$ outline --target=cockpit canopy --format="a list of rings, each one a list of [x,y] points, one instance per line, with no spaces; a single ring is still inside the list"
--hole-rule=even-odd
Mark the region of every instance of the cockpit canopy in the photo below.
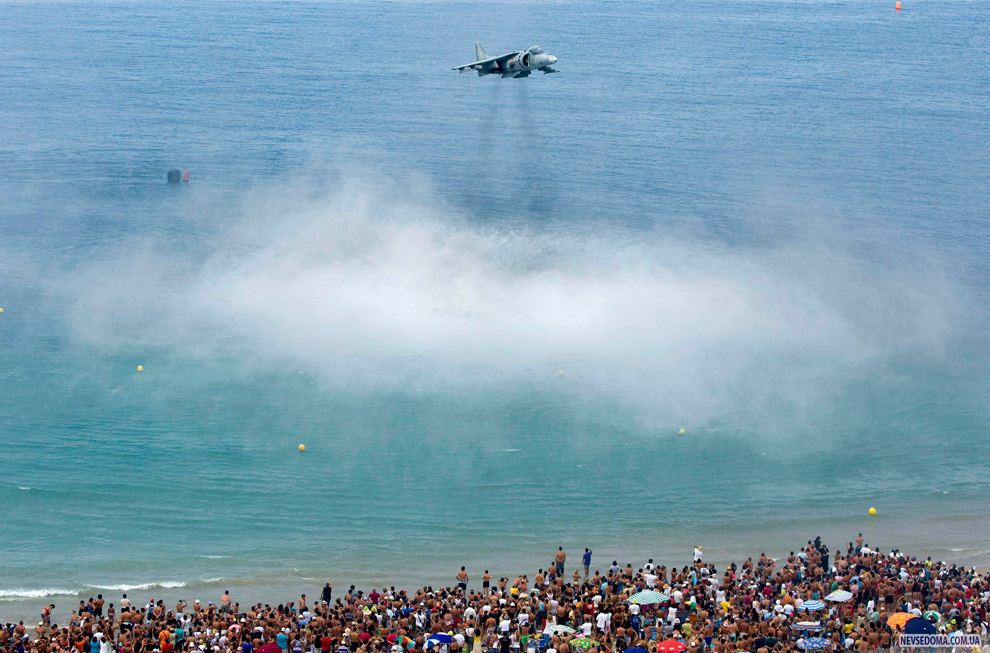
[[[545,51],[542,47],[538,46],[532,46],[528,51],[529,53],[534,55],[543,54],[545,53]]]

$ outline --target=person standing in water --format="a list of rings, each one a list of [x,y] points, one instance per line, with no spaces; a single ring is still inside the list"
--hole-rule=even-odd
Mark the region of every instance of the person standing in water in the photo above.
[[[456,578],[458,582],[458,586],[462,592],[466,594],[469,578],[465,566],[461,566],[460,571],[456,574]]]
[[[556,577],[563,577],[564,571],[564,564],[566,560],[566,554],[561,545],[556,553],[554,558],[556,570]]]

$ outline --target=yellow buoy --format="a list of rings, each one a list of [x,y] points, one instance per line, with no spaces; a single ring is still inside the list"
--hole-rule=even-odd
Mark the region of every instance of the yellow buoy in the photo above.
[[[877,510],[876,508],[871,506],[868,511],[868,512],[871,516],[875,516],[877,514]]]
[[[678,435],[686,435],[687,432],[685,428],[683,427],[681,427],[678,431]]]
[[[4,310],[6,310],[2,307],[0,307],[0,314],[4,313]]]
[[[298,450],[301,452],[305,452],[306,448],[305,444],[301,443],[298,446]]]
[[[136,371],[140,373],[144,371],[144,366],[140,364],[136,366]]]

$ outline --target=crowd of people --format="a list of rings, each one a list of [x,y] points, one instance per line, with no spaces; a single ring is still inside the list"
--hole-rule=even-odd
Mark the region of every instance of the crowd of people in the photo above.
[[[38,625],[10,624],[0,630],[0,653],[423,653],[434,649],[442,653],[545,653],[622,652],[637,646],[649,653],[734,653],[739,652],[768,653],[799,650],[812,634],[823,647],[860,653],[893,647],[898,628],[887,623],[896,612],[913,613],[931,622],[938,632],[987,635],[990,578],[972,569],[900,553],[871,550],[861,536],[834,556],[818,538],[781,560],[761,555],[720,570],[705,561],[702,548],[695,548],[692,565],[674,568],[650,560],[639,566],[614,560],[598,569],[592,563],[592,551],[585,548],[579,564],[569,566],[565,548],[559,547],[547,568],[516,577],[493,579],[488,571],[473,579],[464,566],[455,574],[453,586],[407,591],[390,587],[363,592],[352,586],[336,598],[330,582],[312,604],[304,595],[288,603],[241,605],[226,591],[217,602],[167,605],[160,599],[134,604],[125,596],[113,604],[101,595],[79,604],[62,624],[53,623],[54,604],[44,607]],[[837,590],[848,591],[848,601],[822,600]]]

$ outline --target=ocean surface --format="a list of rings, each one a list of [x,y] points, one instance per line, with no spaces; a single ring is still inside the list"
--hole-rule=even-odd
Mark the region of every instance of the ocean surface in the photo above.
[[[323,585],[450,583],[462,563],[474,577],[535,572],[563,544],[573,557],[590,545],[595,566],[651,558],[684,565],[696,543],[715,561],[785,554],[820,533],[836,549],[862,532],[870,543],[969,564],[990,563],[990,7],[986,3],[922,0],[851,2],[756,0],[477,2],[4,2],[0,1],[0,401],[0,619],[33,618],[43,602],[55,601],[57,622],[81,596],[217,600],[225,588],[240,600],[287,601]],[[472,60],[476,38],[493,54],[538,43],[559,57],[559,74],[502,80],[451,71]],[[189,184],[165,185],[172,167],[190,170]]]

